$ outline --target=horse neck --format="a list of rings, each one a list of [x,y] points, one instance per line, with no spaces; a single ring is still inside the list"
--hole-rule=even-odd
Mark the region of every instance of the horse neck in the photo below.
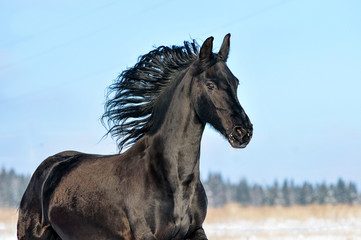
[[[200,122],[195,112],[191,102],[191,76],[187,72],[171,92],[171,98],[168,109],[164,116],[164,119],[160,128],[155,137],[159,138],[158,142],[163,146],[161,150],[162,154],[162,160],[168,171],[166,171],[169,175],[169,179],[177,180],[176,184],[189,182],[195,179],[199,179],[199,170],[200,144],[204,128],[204,124]]]

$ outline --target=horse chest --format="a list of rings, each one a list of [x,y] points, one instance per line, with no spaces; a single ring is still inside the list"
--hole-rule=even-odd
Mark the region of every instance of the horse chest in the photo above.
[[[184,189],[180,188],[180,193],[176,193],[174,198],[174,202],[173,215],[172,224],[174,228],[173,233],[173,239],[184,239],[185,235],[190,231],[195,228],[202,223],[198,221],[197,215],[197,209],[201,208],[201,206],[198,206],[198,201],[197,201],[199,193],[194,190],[196,189]],[[189,196],[189,192],[193,193]],[[187,195],[183,193],[188,192]]]
[[[173,210],[174,219],[174,223],[175,231],[177,232],[186,233],[188,230],[191,223],[191,212],[189,206],[189,201],[190,200],[186,201],[182,200],[184,201],[178,201],[180,202],[175,201],[174,212]]]
[[[180,239],[184,239],[187,234],[202,225],[202,221],[197,216],[197,210],[201,206],[197,206],[197,201],[194,201],[198,198],[195,193],[194,188],[192,191],[193,193],[190,197],[188,194],[184,195],[185,190],[183,189],[180,191],[176,191],[172,196],[164,195],[161,197],[156,197],[146,204],[148,206],[144,216],[144,221],[140,220],[140,214],[135,220],[137,221],[131,221],[132,229],[136,229],[135,233],[135,237],[140,239],[144,237],[144,232],[148,232],[147,236],[150,235],[157,239],[170,239],[175,240]],[[140,213],[138,210],[137,212],[133,212],[134,216]]]
[[[193,217],[191,212],[188,208],[185,213],[179,206],[175,206],[173,216],[170,220],[167,216],[164,218],[168,218],[168,223],[164,225],[169,227],[164,228],[164,226],[161,228],[159,230],[155,235],[157,239],[170,239],[175,240],[180,239],[184,239],[186,235],[190,230],[195,228],[194,222],[192,221]],[[168,214],[170,213],[165,213],[166,214],[170,215]]]

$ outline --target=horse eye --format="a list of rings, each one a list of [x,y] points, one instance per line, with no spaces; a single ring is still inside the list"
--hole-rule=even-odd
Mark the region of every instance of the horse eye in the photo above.
[[[212,82],[209,82],[205,85],[209,88],[207,89],[213,90],[215,86]]]

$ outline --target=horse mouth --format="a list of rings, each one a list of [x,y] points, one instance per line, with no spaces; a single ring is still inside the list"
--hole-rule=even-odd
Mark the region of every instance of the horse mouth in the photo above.
[[[246,129],[239,127],[235,127],[231,133],[229,134],[228,134],[227,138],[230,144],[233,148],[245,148],[249,143],[252,137],[252,133],[253,133],[252,129]]]

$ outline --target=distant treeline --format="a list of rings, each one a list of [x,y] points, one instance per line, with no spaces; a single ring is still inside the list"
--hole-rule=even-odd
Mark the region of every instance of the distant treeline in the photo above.
[[[344,180],[340,179],[334,184],[327,184],[323,183],[317,184],[311,184],[307,182],[296,186],[293,181],[285,180],[280,184],[277,180],[271,186],[263,186],[256,184],[250,184],[244,179],[236,184],[225,182],[220,174],[209,174],[207,181],[202,181],[207,193],[209,206],[219,207],[229,202],[236,202],[246,206],[252,205],[253,206],[288,206],[297,205],[320,204],[361,204],[361,196],[358,192],[355,184],[351,182],[347,183]]]
[[[299,185],[294,184],[293,181],[286,180],[281,184],[276,181],[271,186],[263,186],[256,184],[250,184],[244,179],[236,184],[224,181],[220,174],[214,173],[209,175],[207,180],[203,181],[207,194],[209,206],[219,207],[229,202],[237,202],[245,206],[253,205],[254,206],[262,206],[266,205],[271,206],[277,205],[282,206],[317,204],[361,204],[361,196],[358,192],[355,184],[351,182],[347,183],[340,178],[335,184],[311,184],[306,182]],[[22,196],[31,177],[17,174],[12,170],[7,171],[2,167],[0,174],[0,207],[18,207]]]
[[[2,167],[0,174],[0,207],[18,207],[22,196],[26,188],[28,183],[30,180],[30,176],[27,176],[16,174],[14,170],[7,171],[3,168]]]

